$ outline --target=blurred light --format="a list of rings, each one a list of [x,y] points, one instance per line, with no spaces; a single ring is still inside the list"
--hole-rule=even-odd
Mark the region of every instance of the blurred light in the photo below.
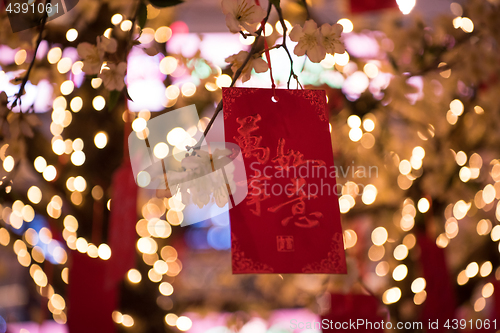
[[[123,19],[123,16],[122,15],[117,13],[118,14],[114,14],[111,19],[111,23],[116,26],[117,25],[121,23]]]
[[[32,186],[28,189],[27,194],[28,198],[32,203],[37,204],[41,201],[42,195],[42,193],[40,189],[36,186]]]
[[[491,262],[489,261],[485,261],[481,266],[480,271],[480,275],[483,277],[485,277],[491,274],[493,267]]]
[[[35,158],[34,163],[35,170],[40,173],[42,173],[45,169],[47,167],[47,163],[45,159],[41,156],[39,156]]]
[[[384,245],[388,238],[388,234],[387,230],[383,227],[378,227],[374,229],[371,235],[372,243],[378,246]]]
[[[421,198],[418,202],[418,209],[421,213],[425,213],[429,210],[430,206],[430,205],[429,201],[425,198]]]
[[[402,264],[399,264],[393,271],[393,279],[396,281],[402,281],[406,277],[408,273],[408,269],[406,265]]]
[[[402,294],[400,288],[396,287],[394,287],[387,290],[383,293],[383,300],[384,304],[391,304],[396,303],[400,299]]]
[[[450,103],[450,109],[452,113],[456,116],[459,116],[463,114],[464,110],[464,106],[462,102],[460,100],[456,99]]]
[[[387,275],[390,267],[388,262],[384,261],[383,261],[379,263],[378,263],[376,267],[375,271],[377,275],[378,276],[382,277]]]
[[[379,69],[378,68],[375,64],[371,63],[367,63],[363,68],[364,73],[370,78],[372,79],[376,77],[379,73]]]
[[[95,186],[94,186],[91,192],[93,199],[98,201],[102,199],[104,193],[102,187],[98,185],[97,185]]]
[[[278,20],[275,25],[275,28],[277,32],[281,35],[283,35],[284,31],[283,32],[283,27],[280,21]],[[293,27],[289,21],[288,20],[284,20],[284,23],[287,30],[287,34],[289,34]]]
[[[469,279],[467,276],[466,271],[464,270],[460,272],[457,277],[457,282],[459,285],[463,285],[467,283]]]
[[[349,60],[349,55],[346,50],[346,52],[342,53],[343,54],[335,53],[334,56],[334,60],[336,64],[340,66],[344,66],[348,64]]]
[[[174,85],[171,85],[167,87],[165,91],[165,96],[170,100],[174,100],[179,97],[180,91],[180,90],[178,86]]]
[[[134,321],[132,317],[131,316],[127,314],[123,314],[122,319],[122,325],[126,327],[132,327],[134,325]]]
[[[353,24],[350,20],[346,18],[342,18],[337,21],[338,24],[342,25],[343,29],[342,33],[349,33],[353,31]]]
[[[463,151],[459,151],[456,155],[456,163],[461,166],[463,166],[467,161],[467,156]]]
[[[172,295],[173,291],[174,291],[172,286],[170,283],[166,282],[162,282],[159,286],[159,290],[161,294],[165,296],[169,296]]]
[[[172,313],[170,313],[165,316],[165,322],[170,326],[175,326],[177,322],[178,318],[178,316]]]
[[[95,135],[94,140],[95,146],[100,149],[102,149],[105,147],[106,147],[108,140],[107,134],[104,132],[99,132]]]
[[[344,246],[346,249],[351,248],[356,244],[357,240],[357,236],[355,231],[350,229],[348,229],[344,231]]]
[[[491,221],[488,219],[483,219],[479,221],[476,227],[476,230],[478,234],[483,236],[488,234],[491,231],[492,225]]]
[[[461,26],[460,26],[464,32],[469,33],[473,32],[474,28],[474,25],[471,19],[467,17],[463,17],[461,20]]]
[[[141,118],[136,118],[132,123],[132,129],[136,132],[140,132],[144,130],[147,126],[147,122],[145,119]]]
[[[348,126],[352,129],[359,128],[361,125],[361,120],[359,116],[355,115],[352,115],[348,117],[347,122]]]
[[[75,87],[73,81],[69,80],[67,80],[63,82],[60,87],[60,92],[64,95],[68,95],[72,93]]]
[[[71,155],[71,162],[76,166],[82,166],[85,161],[86,157],[84,152],[80,150],[81,151],[74,151]]]
[[[363,191],[362,197],[362,201],[365,205],[369,205],[373,203],[376,199],[378,193],[377,189],[374,185],[370,184],[369,184],[367,185],[366,185]]]
[[[167,156],[169,152],[169,148],[167,144],[163,142],[159,142],[161,143],[156,144],[153,150],[155,157],[157,157],[159,159],[163,159]]]
[[[77,96],[78,97],[75,97],[71,100],[70,105],[71,110],[76,113],[80,111],[82,108],[83,104],[83,100],[81,97]]]
[[[177,319],[176,323],[176,327],[181,331],[187,331],[192,328],[192,323],[191,319],[185,316],[181,316]]]
[[[43,178],[47,181],[52,181],[56,178],[57,174],[57,171],[54,166],[50,165],[46,167],[43,172]]]
[[[57,70],[61,73],[63,74],[69,72],[72,66],[72,61],[70,58],[66,57],[63,57],[57,64]]]
[[[72,28],[68,30],[66,34],[66,39],[70,42],[71,42],[75,41],[78,37],[78,31],[76,29]]]
[[[185,82],[187,83],[183,84],[181,89],[183,96],[188,97],[190,97],[194,95],[196,91],[196,86],[191,82]]]
[[[472,278],[476,276],[477,275],[479,271],[479,267],[477,263],[475,262],[471,262],[467,267],[465,271],[468,278]]]
[[[159,66],[160,72],[166,75],[170,75],[172,73],[177,69],[178,63],[177,59],[176,58],[171,56],[167,56],[161,60]]]
[[[420,277],[414,280],[411,285],[411,289],[413,293],[418,293],[424,290],[426,286],[426,281],[425,279]]]
[[[110,259],[111,255],[111,249],[107,244],[103,243],[99,245],[98,249],[98,253],[99,257],[103,260],[107,260]]]
[[[125,20],[121,22],[120,27],[122,31],[127,31],[131,30],[133,23],[129,20]]]
[[[408,248],[403,244],[399,244],[395,249],[393,255],[394,253],[394,258],[397,260],[401,260],[405,259],[408,255]]]
[[[60,59],[62,55],[62,51],[61,48],[57,47],[53,47],[47,54],[47,57],[48,61],[50,64],[54,64],[58,62]]]
[[[482,295],[484,298],[488,298],[492,296],[494,291],[494,287],[492,283],[490,282],[484,285],[482,289]]]
[[[225,87],[229,87],[231,85],[232,79],[229,75],[225,74],[222,74],[216,78],[216,83],[219,88]]]
[[[161,43],[165,43],[170,39],[172,35],[172,31],[169,27],[165,26],[161,26],[163,27],[158,28],[155,33],[155,38],[156,42]]]
[[[100,78],[93,78],[91,81],[91,86],[95,89],[99,88],[100,87],[102,83],[102,79]]]
[[[474,309],[476,312],[480,312],[481,311],[485,308],[486,302],[485,298],[481,297],[479,298],[478,298],[474,304]]]
[[[15,162],[13,157],[9,155],[9,156],[6,157],[3,162],[3,168],[6,170],[4,171],[10,172],[12,171],[15,165]]]
[[[408,175],[411,171],[412,168],[411,165],[410,161],[409,161],[405,159],[399,163],[399,170],[402,175]]]
[[[361,129],[359,128],[352,128],[349,132],[349,138],[354,142],[358,142],[362,137],[363,133]]]
[[[103,96],[97,95],[99,96],[94,97],[92,104],[95,110],[100,111],[105,107],[106,102]]]
[[[414,7],[416,3],[416,0],[396,0],[397,3],[401,12],[405,15],[409,14],[412,10]]]
[[[128,280],[132,283],[136,284],[138,283],[142,280],[142,276],[140,272],[136,269],[130,269],[127,274]]]
[[[426,299],[427,294],[425,290],[423,290],[415,294],[414,299],[414,303],[417,305],[421,305]]]

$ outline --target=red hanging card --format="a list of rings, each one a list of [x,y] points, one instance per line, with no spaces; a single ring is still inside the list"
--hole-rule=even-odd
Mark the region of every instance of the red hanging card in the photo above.
[[[396,0],[351,0],[350,3],[351,13],[362,13],[366,12],[379,10],[393,8],[398,8],[398,4],[397,4]]]
[[[109,245],[112,251],[112,255],[109,261],[108,270],[108,278],[110,284],[115,284],[122,280],[129,269],[135,267],[137,233],[135,228],[137,220],[137,198],[138,188],[135,182],[130,162],[127,158],[121,167],[114,173],[112,185],[113,188],[108,236],[109,240]]]
[[[276,90],[277,103],[272,100],[273,89],[225,88],[223,93],[225,141],[238,144],[243,155],[247,178],[248,194],[240,204],[230,210],[233,274],[254,273],[346,273],[346,266],[335,176],[335,171],[326,105],[325,92],[320,90]]]
[[[71,264],[69,272],[69,282],[68,296],[69,300],[68,311],[68,324],[69,332],[74,333],[111,333],[115,332],[115,324],[112,319],[112,312],[116,309],[118,293],[117,284],[107,285],[107,262],[100,259],[91,258],[86,254],[82,254],[76,251],[71,251]]]
[[[321,316],[322,324],[324,324],[322,332],[331,332],[340,330],[346,332],[361,332],[368,333],[384,331],[384,326],[380,323],[389,321],[381,314],[380,301],[371,295],[353,294],[330,294],[329,305],[330,309],[328,313]],[[343,324],[348,322],[350,325]]]

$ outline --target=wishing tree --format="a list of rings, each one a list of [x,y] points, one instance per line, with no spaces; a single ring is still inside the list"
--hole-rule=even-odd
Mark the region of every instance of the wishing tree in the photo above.
[[[191,32],[189,16],[206,2],[169,0],[107,1],[83,0],[62,16],[53,19],[50,12],[32,13],[38,25],[12,32],[13,2],[4,0],[0,20],[0,107],[1,208],[0,251],[14,253],[24,275],[32,277],[25,287],[29,296],[21,311],[0,307],[0,314],[9,322],[53,320],[70,331],[199,332],[300,332],[271,319],[279,309],[307,309],[303,317],[318,320],[345,307],[344,302],[329,302],[329,295],[367,295],[376,300],[375,310],[380,317],[391,322],[440,321],[441,329],[500,330],[500,246],[500,159],[499,144],[500,34],[498,27],[500,4],[497,0],[477,0],[450,4],[448,13],[432,20],[411,12],[414,1],[382,1],[376,9],[367,1],[351,1],[351,12],[338,20],[327,20],[320,11],[323,1],[285,1],[223,0],[212,20],[225,21],[230,33],[207,30]],[[137,186],[129,164],[128,134],[146,140],[148,120],[194,103],[201,116],[195,131],[213,133],[223,110],[222,87],[270,87],[269,76],[279,89],[325,89],[335,165],[348,275],[297,274],[231,275],[229,223],[225,215],[183,228],[185,202],[170,191],[153,191]],[[181,154],[198,142],[187,133],[165,133],[169,149]],[[160,147],[153,152],[158,159],[165,154]],[[356,320],[356,311],[345,316]]]

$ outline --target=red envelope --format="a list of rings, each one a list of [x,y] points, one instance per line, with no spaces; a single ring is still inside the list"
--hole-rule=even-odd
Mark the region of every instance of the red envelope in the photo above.
[[[277,102],[272,101],[272,89],[226,88],[223,93],[225,141],[239,144],[244,161],[247,180],[243,186],[248,186],[248,195],[240,204],[230,210],[233,274],[258,273],[346,273],[346,267],[338,198],[341,187],[336,185],[334,164],[327,112],[325,91],[319,90],[276,90]]]

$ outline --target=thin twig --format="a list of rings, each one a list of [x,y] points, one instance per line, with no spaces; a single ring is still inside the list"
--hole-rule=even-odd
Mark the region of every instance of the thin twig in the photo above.
[[[245,60],[235,73],[232,79],[231,83],[229,87],[233,87],[236,82],[244,69],[257,50],[258,40],[259,42],[264,27],[267,22],[268,21],[272,6],[271,1],[269,3],[266,16],[261,24],[260,28],[255,32],[256,35],[255,40]],[[195,145],[191,147],[187,147],[188,150],[193,149],[193,151],[200,149],[203,141],[207,135],[213,124],[216,118],[222,109],[223,105],[222,98],[219,102],[213,115],[204,131],[203,135],[200,139]]]
[[[303,6],[304,6],[306,13],[306,18],[308,21],[311,17],[308,5],[307,4],[306,0],[301,0]]]
[[[276,10],[278,14],[280,23],[281,23],[283,31],[283,41],[281,45],[280,46],[284,48],[289,58],[290,64],[290,73],[289,78],[287,84],[287,88],[290,89],[290,85],[292,77],[297,81],[298,85],[302,88],[302,86],[298,79],[298,76],[294,73],[293,66],[293,59],[289,50],[286,44],[287,30],[286,23],[285,25],[283,14],[280,6],[275,6]]]
[[[24,93],[25,87],[29,79],[29,76],[36,60],[36,56],[40,45],[42,40],[42,37],[48,17],[48,15],[46,11],[41,22],[40,30],[37,41],[32,60],[24,77],[20,86],[20,88],[14,100],[11,105],[11,111],[19,102],[20,108],[20,113],[22,113],[21,106],[21,97]],[[46,0],[45,7],[46,9],[47,4],[51,4],[51,0]]]

